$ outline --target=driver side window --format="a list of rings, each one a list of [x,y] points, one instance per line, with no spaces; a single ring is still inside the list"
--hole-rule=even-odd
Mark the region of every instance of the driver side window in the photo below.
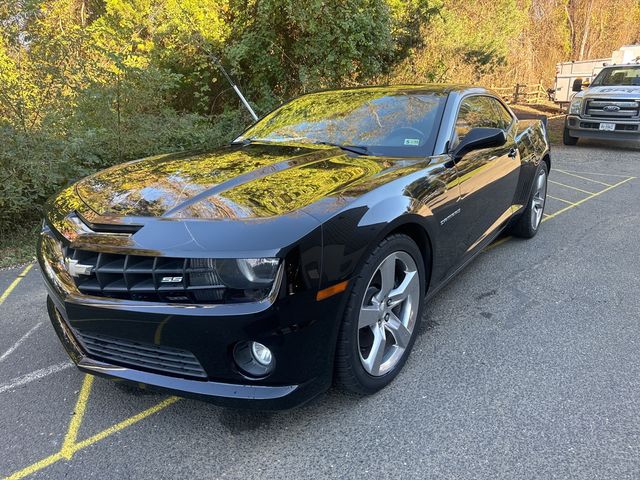
[[[457,145],[466,135],[471,129],[480,127],[487,128],[498,128],[505,129],[505,121],[499,114],[495,104],[495,100],[487,96],[473,96],[463,99],[461,104],[455,126],[453,146]]]

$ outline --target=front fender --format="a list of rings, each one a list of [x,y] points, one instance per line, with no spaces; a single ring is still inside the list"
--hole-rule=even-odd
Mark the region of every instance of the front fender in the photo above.
[[[322,288],[350,279],[357,274],[371,250],[392,232],[405,229],[403,227],[419,228],[424,234],[424,241],[417,240],[421,247],[428,247],[433,254],[433,246],[432,240],[437,223],[430,209],[419,201],[406,196],[395,196],[383,200],[371,206],[359,206],[342,212],[323,224],[323,265],[321,283]]]

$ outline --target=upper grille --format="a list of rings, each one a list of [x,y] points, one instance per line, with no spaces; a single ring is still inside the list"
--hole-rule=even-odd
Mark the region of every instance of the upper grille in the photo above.
[[[640,117],[640,100],[636,101],[631,100],[627,101],[624,101],[612,99],[588,99],[585,108],[585,113],[587,116],[611,119],[632,119]],[[614,106],[620,109],[616,111],[607,111],[606,107],[610,106]]]
[[[195,356],[190,352],[168,347],[130,341],[102,335],[82,333],[75,331],[90,356],[118,365],[133,367],[181,376],[187,376],[201,378],[206,378],[207,376],[203,368]]]
[[[64,256],[74,262],[83,271],[74,278],[78,291],[90,295],[144,301],[159,301],[177,303],[217,303],[224,300],[226,289],[218,277],[211,260],[203,259],[173,258],[103,253],[67,248]]]

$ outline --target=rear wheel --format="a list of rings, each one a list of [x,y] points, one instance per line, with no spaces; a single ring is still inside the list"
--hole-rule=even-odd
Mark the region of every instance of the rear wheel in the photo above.
[[[354,282],[339,336],[336,355],[336,383],[345,390],[360,394],[371,394],[381,389],[392,381],[404,365],[415,340],[415,335],[422,311],[424,292],[425,272],[421,251],[409,236],[396,233],[382,241],[373,251]]]
[[[525,210],[511,228],[511,233],[516,236],[524,238],[531,238],[536,235],[543,217],[546,200],[548,168],[546,162],[542,161],[537,171],[529,200]]]
[[[576,137],[572,137],[570,134],[570,130],[566,127],[565,126],[563,133],[563,144],[566,145],[573,146],[577,144],[578,142],[578,138]]]

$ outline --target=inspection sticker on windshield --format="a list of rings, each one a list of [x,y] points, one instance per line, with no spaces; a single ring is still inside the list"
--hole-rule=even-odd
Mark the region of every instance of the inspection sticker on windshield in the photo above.
[[[599,128],[599,130],[611,131],[615,131],[615,124],[613,123],[600,123]]]
[[[419,139],[407,138],[404,141],[404,145],[407,146],[419,146],[420,141]]]

